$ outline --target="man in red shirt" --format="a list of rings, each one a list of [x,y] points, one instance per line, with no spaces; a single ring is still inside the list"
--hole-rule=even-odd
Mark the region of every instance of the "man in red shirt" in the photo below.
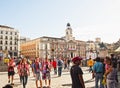
[[[15,72],[14,69],[15,65],[14,58],[11,58],[8,64],[8,83],[10,83],[10,76],[11,78],[11,84],[14,85],[13,81]]]
[[[54,58],[53,60],[52,65],[54,69],[54,73],[56,76],[57,72],[57,62]]]

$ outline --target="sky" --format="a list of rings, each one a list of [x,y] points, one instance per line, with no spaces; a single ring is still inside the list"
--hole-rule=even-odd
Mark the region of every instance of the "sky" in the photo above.
[[[73,30],[73,36],[74,36],[76,40],[80,40],[85,41],[91,40],[95,41],[95,38],[100,37],[102,42],[111,43],[116,42],[119,40],[120,36],[120,0],[0,0],[0,25],[4,25],[12,27],[20,31],[20,36],[22,36],[27,37],[33,39],[38,38],[44,36],[53,37],[57,37],[59,38],[65,36],[65,32],[67,23],[70,23],[71,27]]]

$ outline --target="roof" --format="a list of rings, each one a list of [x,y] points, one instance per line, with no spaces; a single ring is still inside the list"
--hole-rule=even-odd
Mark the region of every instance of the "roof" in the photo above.
[[[0,25],[0,27],[5,28],[6,28],[15,29],[13,28],[8,26],[2,25]]]
[[[51,37],[44,36],[40,38],[49,38],[54,39],[65,40],[62,38]]]

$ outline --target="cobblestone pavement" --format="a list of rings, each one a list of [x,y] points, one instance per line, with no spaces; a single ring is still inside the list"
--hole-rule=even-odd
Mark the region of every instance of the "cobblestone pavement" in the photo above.
[[[51,88],[71,88],[71,79],[69,71],[63,70],[62,76],[61,77],[57,77],[59,76],[53,74],[53,70],[51,73]],[[94,88],[94,79],[90,79],[92,78],[91,73],[88,73],[87,69],[89,68],[85,67],[82,67],[84,74],[83,76],[85,83],[86,88]],[[8,81],[7,76],[7,72],[0,72],[0,88],[2,88],[5,84],[6,86],[6,84]],[[32,74],[32,72],[28,79],[28,82],[26,88],[36,88],[35,84],[35,80]],[[22,88],[22,84],[20,84],[19,79],[19,77],[17,73],[16,72],[14,79],[14,88]],[[43,85],[44,87],[44,83],[43,81]]]

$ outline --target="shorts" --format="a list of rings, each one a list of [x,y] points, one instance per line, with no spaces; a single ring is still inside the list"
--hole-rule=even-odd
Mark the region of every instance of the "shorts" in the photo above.
[[[36,80],[41,80],[41,77],[40,73],[36,73]]]
[[[8,71],[8,76],[12,76],[16,73],[14,71]]]

